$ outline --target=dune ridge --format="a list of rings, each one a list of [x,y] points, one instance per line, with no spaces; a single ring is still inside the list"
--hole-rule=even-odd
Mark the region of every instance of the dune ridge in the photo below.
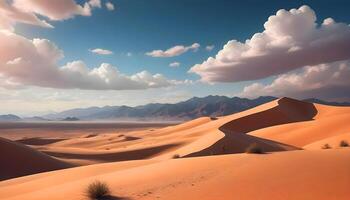
[[[164,128],[99,134],[83,134],[79,137],[45,138],[27,138],[19,141],[29,145],[29,147],[17,143],[11,142],[15,152],[22,148],[31,155],[39,154],[46,159],[66,164],[63,168],[80,165],[87,165],[66,169],[48,169],[45,173],[31,172],[33,175],[10,179],[0,182],[0,199],[19,200],[40,200],[49,195],[51,200],[65,200],[67,195],[73,200],[80,200],[84,198],[82,192],[88,183],[96,179],[106,181],[112,189],[113,195],[135,199],[202,199],[206,200],[219,199],[277,199],[292,200],[296,199],[345,200],[350,194],[348,187],[350,183],[350,148],[338,147],[341,140],[350,140],[350,123],[350,107],[338,107],[309,103],[287,98],[282,98],[242,112],[217,118],[203,117],[177,125]],[[247,147],[254,143],[261,147],[267,154],[244,154]],[[334,149],[320,150],[323,143],[329,143]],[[176,154],[178,159],[172,159]]]

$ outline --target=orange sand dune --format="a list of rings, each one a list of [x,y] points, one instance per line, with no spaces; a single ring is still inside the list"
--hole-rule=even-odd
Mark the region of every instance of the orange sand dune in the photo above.
[[[103,164],[94,165],[51,172],[43,174],[33,175],[30,179],[26,177],[11,180],[0,183],[0,199],[17,200],[46,200],[48,196],[52,200],[62,200],[66,199],[77,200],[84,199],[84,188],[93,180],[102,180],[107,182],[112,189],[113,195],[125,197],[132,199],[201,199],[205,200],[220,199],[262,199],[305,200],[312,199],[343,200],[348,199],[350,192],[348,188],[350,184],[350,149],[340,149],[338,150],[301,151],[293,151],[261,155],[241,154],[222,155],[191,158],[185,158],[149,163],[136,164],[129,168],[117,168],[118,164],[125,166],[124,162],[113,164],[114,169]]]
[[[75,138],[50,145],[57,147],[69,147],[90,148],[100,149],[102,146],[111,149],[118,149],[133,146],[135,147],[140,146],[146,147],[150,145],[167,143],[167,145],[181,143],[179,150],[163,152],[158,158],[168,158],[175,154],[179,154],[182,156],[194,156],[244,152],[247,147],[252,143],[256,143],[263,147],[266,151],[276,151],[298,149],[291,146],[264,139],[251,136],[245,134],[251,130],[278,124],[283,124],[298,121],[311,120],[316,112],[312,104],[302,102],[285,98],[280,100],[269,103],[250,110],[220,118],[216,120],[211,120],[207,117],[200,118],[183,124],[151,131],[139,131],[128,133],[129,137],[137,138],[131,141],[122,141],[117,139],[123,137],[112,135],[106,135],[89,138]],[[110,141],[116,141],[112,146]]]
[[[74,200],[85,199],[83,192],[88,183],[97,179],[106,181],[110,186],[114,195],[135,199],[202,199],[206,200],[219,199],[322,199],[348,199],[350,192],[348,188],[350,184],[350,147],[337,148],[341,139],[350,141],[350,107],[335,107],[303,102],[288,98],[282,98],[246,111],[214,119],[204,117],[181,124],[164,128],[133,131],[96,133],[88,132],[72,136],[39,137],[25,138],[17,141],[30,146],[28,147],[4,139],[0,140],[0,150],[10,152],[0,158],[1,163],[6,163],[3,179],[31,174],[31,175],[0,182],[0,199],[19,200],[40,200],[49,197],[53,200],[63,200],[67,198]],[[255,143],[268,153],[262,155],[242,154],[251,143]],[[330,144],[335,149],[319,150],[324,143]],[[75,165],[89,165],[66,169],[61,169]],[[170,160],[176,154],[183,158]]]
[[[322,149],[322,147],[326,144],[330,145],[331,148],[343,148],[339,146],[341,141],[345,141],[349,143],[350,146],[350,131],[349,133],[337,135],[321,140],[315,142],[307,145],[302,148],[307,149]]]
[[[33,147],[48,154],[72,163],[81,165],[97,163],[150,158],[163,159],[168,159],[177,154],[181,156],[197,156],[212,155],[244,152],[250,144],[256,143],[266,151],[279,151],[300,149],[304,146],[289,140],[279,139],[285,136],[289,138],[292,136],[275,132],[276,137],[271,137],[265,130],[282,128],[295,125],[313,123],[317,120],[340,114],[342,110],[350,110],[346,108],[339,108],[337,112],[331,110],[335,107],[324,106],[320,106],[287,98],[282,98],[246,111],[231,115],[221,117],[215,120],[205,117],[190,121],[182,124],[160,129],[153,129],[123,133],[97,134],[90,134],[79,137],[67,138],[60,140],[59,139],[47,141],[36,141],[32,139],[31,144],[36,143]],[[304,137],[310,137],[310,134],[304,134]],[[323,125],[315,124],[316,128]],[[39,142],[49,144],[40,145]],[[27,145],[30,139],[26,139]],[[311,142],[322,138],[317,138]]]
[[[315,142],[339,135],[345,134],[350,132],[350,125],[349,121],[350,117],[350,107],[343,107],[327,106],[318,104],[314,104],[317,111],[317,113],[312,120],[303,122],[293,123],[286,124],[259,129],[254,131],[250,132],[251,135],[268,139],[296,146],[301,148]]]
[[[16,177],[37,173],[70,167],[72,166],[68,164],[53,158],[45,154],[23,145],[0,137],[0,153],[1,151],[0,158],[0,180],[3,180]]]

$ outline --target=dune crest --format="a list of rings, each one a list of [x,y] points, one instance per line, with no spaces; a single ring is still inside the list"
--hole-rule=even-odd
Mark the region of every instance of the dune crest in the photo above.
[[[181,124],[164,128],[121,132],[105,132],[101,134],[83,134],[78,137],[52,138],[28,138],[19,141],[31,146],[29,147],[4,139],[0,140],[0,147],[12,152],[10,156],[18,155],[22,163],[13,169],[6,165],[9,174],[17,172],[13,177],[23,176],[19,172],[32,175],[6,180],[0,183],[0,199],[5,198],[11,200],[45,200],[48,194],[52,200],[65,200],[68,194],[71,200],[82,200],[84,188],[92,181],[99,179],[105,181],[111,186],[113,195],[136,199],[201,199],[205,200],[234,198],[248,200],[257,198],[266,199],[317,199],[324,200],[329,199],[346,200],[349,195],[348,186],[350,185],[349,156],[350,149],[346,147],[336,147],[341,140],[349,140],[350,126],[350,108],[319,105],[286,98],[282,98],[242,112],[217,118],[204,117]],[[260,155],[243,153],[252,144],[256,144],[267,153]],[[334,149],[320,150],[323,143],[329,143]],[[29,167],[33,159],[41,164],[36,168]],[[19,163],[18,159],[14,159],[9,161],[14,165]],[[2,163],[10,159],[10,157],[2,156]],[[75,165],[88,165],[66,169],[65,168]],[[29,169],[35,169],[38,171],[25,171]],[[37,169],[45,167],[42,171]],[[12,177],[1,177],[5,179]]]

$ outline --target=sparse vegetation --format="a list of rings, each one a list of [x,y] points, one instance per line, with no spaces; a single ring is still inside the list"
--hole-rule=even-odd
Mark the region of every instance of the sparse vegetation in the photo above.
[[[212,116],[209,118],[212,120],[217,120],[219,118]]]
[[[343,141],[340,141],[339,146],[342,147],[349,147],[349,143],[345,140],[341,140]]]
[[[178,154],[174,154],[172,158],[175,159],[181,158],[182,157]]]
[[[325,149],[331,149],[331,146],[327,143],[325,144],[320,148]]]
[[[254,143],[250,145],[249,145],[247,149],[246,148],[246,153],[255,154],[263,154],[264,152],[263,148],[259,146],[255,143]]]
[[[91,200],[102,200],[107,199],[110,195],[110,190],[108,186],[105,182],[98,181],[94,181],[88,185],[88,187],[86,191],[86,196]]]
[[[223,145],[221,146],[222,152],[223,153],[227,152],[226,151],[226,149],[225,145]]]

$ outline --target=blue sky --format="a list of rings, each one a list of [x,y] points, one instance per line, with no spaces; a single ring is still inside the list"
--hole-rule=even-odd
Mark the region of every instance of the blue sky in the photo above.
[[[102,10],[94,10],[92,17],[77,16],[73,19],[60,22],[54,22],[55,29],[46,29],[20,24],[17,31],[30,38],[46,38],[56,43],[65,53],[65,58],[60,62],[63,64],[77,59],[85,61],[90,66],[96,66],[103,62],[107,62],[116,65],[123,73],[131,74],[144,69],[154,73],[161,73],[170,78],[179,79],[189,78],[193,80],[199,79],[197,75],[186,73],[191,66],[205,60],[210,56],[215,56],[218,50],[231,39],[242,41],[250,38],[254,33],[262,31],[264,22],[279,9],[288,9],[297,8],[303,5],[308,5],[315,10],[319,21],[331,16],[337,21],[350,23],[350,17],[348,13],[350,6],[350,1],[272,1],[250,0],[241,2],[222,0],[217,1],[209,0],[168,1],[160,0],[115,0],[116,8],[115,12],[106,12]],[[143,55],[148,51],[155,49],[166,49],[179,44],[189,45],[195,42],[200,43],[202,47],[198,52],[194,53],[189,52],[179,56],[170,58],[154,58]],[[107,56],[92,55],[87,49],[99,47],[113,51],[115,55]],[[182,66],[173,70],[168,67],[170,62],[180,62]],[[205,45],[215,45],[214,49],[210,53],[204,49]],[[131,57],[125,56],[128,52],[133,53]]]
[[[20,23],[16,24],[15,33],[29,39],[38,38],[45,38],[57,45],[64,53],[64,58],[58,61],[58,65],[62,66],[69,62],[81,60],[91,69],[97,67],[102,63],[109,63],[117,68],[122,74],[131,75],[145,70],[153,74],[160,73],[170,80],[193,80],[195,84],[185,84],[176,86],[171,89],[167,88],[125,91],[86,91],[77,89],[69,90],[41,88],[35,85],[31,88],[39,93],[55,94],[60,93],[64,94],[80,92],[89,94],[83,97],[91,100],[82,107],[94,105],[102,105],[106,104],[113,105],[124,104],[135,105],[157,101],[172,102],[185,99],[192,96],[221,95],[235,95],[240,93],[244,87],[256,82],[263,84],[270,84],[277,76],[273,74],[257,80],[235,81],[228,81],[228,83],[197,83],[201,76],[195,73],[188,73],[192,66],[203,63],[208,57],[216,55],[229,40],[237,40],[243,43],[256,33],[264,31],[264,24],[270,15],[275,15],[279,9],[289,10],[293,8],[297,9],[303,5],[308,5],[315,11],[318,24],[322,24],[324,19],[331,17],[337,22],[350,23],[350,17],[348,13],[350,6],[350,1],[259,1],[245,0],[247,1],[203,0],[170,1],[162,0],[113,0],[116,10],[107,12],[105,8],[92,10],[92,15],[87,17],[77,15],[72,18],[63,20],[47,20],[46,16],[38,15],[39,19],[45,19],[56,28],[46,28]],[[165,50],[177,45],[188,46],[198,42],[201,46],[196,52],[190,50],[178,56],[170,57],[152,57],[144,54],[154,50]],[[57,107],[48,105],[46,110],[62,110],[79,105],[78,103],[67,104]],[[88,50],[100,48],[112,51],[113,55],[97,55]],[[94,97],[106,93],[111,93],[111,101],[97,101]],[[179,93],[175,99],[170,95],[169,99],[158,99],[154,96],[161,96],[165,93]],[[169,64],[175,62],[181,63],[179,67],[169,67]],[[209,45],[214,45],[213,50],[209,51],[204,48]],[[128,97],[135,98],[139,100],[128,101]],[[26,89],[16,92],[25,94]],[[87,1],[76,1],[82,5]],[[35,113],[30,110],[22,113]],[[46,108],[42,107],[41,112],[45,112]],[[5,112],[12,112],[11,108]],[[19,112],[15,108],[13,112]],[[106,2],[102,0],[102,5]],[[144,92],[144,96],[139,94]],[[65,100],[69,101],[68,96]]]

